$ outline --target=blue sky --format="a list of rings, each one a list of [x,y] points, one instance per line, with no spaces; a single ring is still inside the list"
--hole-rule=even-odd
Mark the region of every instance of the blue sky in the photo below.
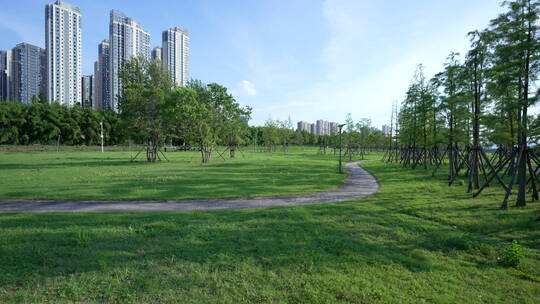
[[[190,77],[209,82],[216,82],[227,86],[240,103],[254,107],[252,124],[263,124],[270,116],[275,119],[285,119],[290,115],[293,121],[322,119],[343,122],[347,113],[352,113],[353,119],[370,118],[376,128],[389,121],[392,102],[401,101],[417,64],[424,63],[428,77],[439,71],[449,51],[466,52],[468,45],[467,31],[486,28],[490,20],[502,12],[498,0],[408,0],[326,0],[246,0],[180,1],[158,0],[74,0],[70,2],[81,8],[83,15],[83,56],[84,74],[91,74],[97,55],[97,44],[108,36],[109,10],[117,9],[139,21],[151,34],[152,46],[161,45],[161,31],[176,26],[188,27],[190,35]],[[0,49],[9,49],[22,41],[44,47],[44,5],[52,1],[32,0],[0,0]]]

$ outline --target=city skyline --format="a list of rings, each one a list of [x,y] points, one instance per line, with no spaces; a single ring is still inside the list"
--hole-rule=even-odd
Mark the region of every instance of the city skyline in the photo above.
[[[406,84],[410,83],[416,64],[424,62],[428,77],[442,69],[442,63],[450,51],[465,52],[469,42],[465,33],[476,28],[485,27],[491,18],[502,11],[496,1],[481,0],[471,3],[461,0],[450,3],[397,3],[385,1],[365,4],[350,0],[330,1],[296,1],[288,4],[252,3],[245,2],[229,3],[194,1],[179,3],[170,1],[138,2],[119,0],[114,2],[98,0],[92,2],[72,1],[84,11],[83,74],[91,74],[97,59],[96,45],[108,36],[108,14],[111,9],[119,9],[140,22],[151,34],[151,47],[159,45],[162,30],[177,26],[184,26],[190,29],[191,36],[190,77],[208,82],[214,81],[227,86],[239,102],[254,107],[252,124],[261,125],[271,116],[282,120],[289,115],[296,119],[316,120],[323,113],[332,121],[343,121],[347,113],[351,112],[354,118],[371,118],[374,124],[381,125],[389,122],[392,102],[403,100]],[[0,43],[0,49],[9,49],[23,41],[42,47],[43,6],[49,1],[21,0],[0,12],[0,32],[4,38]],[[464,12],[456,9],[465,4],[470,8]],[[393,40],[400,48],[386,47]],[[388,21],[387,27],[379,26]],[[301,13],[302,21],[297,18]],[[450,18],[457,15],[461,18]]]
[[[45,49],[26,42],[19,43],[13,49],[0,50],[0,99],[29,103],[42,93],[48,101],[68,106],[79,104],[97,109],[111,109],[118,112],[118,100],[121,90],[119,74],[122,65],[131,58],[139,57],[163,60],[171,75],[174,86],[186,86],[189,79],[189,36],[186,28],[178,26],[164,30],[162,36],[162,45],[150,50],[150,33],[144,29],[138,21],[118,10],[112,9],[109,13],[109,26],[108,39],[103,39],[97,46],[98,59],[92,63],[93,71],[83,76],[82,67],[84,61],[82,53],[83,13],[79,7],[69,2],[58,0],[45,5]]]

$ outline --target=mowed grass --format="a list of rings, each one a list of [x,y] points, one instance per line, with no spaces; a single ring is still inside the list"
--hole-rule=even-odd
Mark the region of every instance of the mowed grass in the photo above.
[[[443,175],[430,179],[430,171],[404,169],[395,165],[372,162],[362,165],[377,177],[382,186],[380,192],[367,198],[344,203],[279,208],[179,213],[52,214],[0,214],[0,302],[11,303],[294,303],[538,303],[540,298],[540,223],[533,220],[540,215],[539,203],[532,203],[525,208],[497,209],[503,194],[494,188],[478,199],[471,199],[463,187],[446,187]],[[524,247],[525,257],[517,268],[506,268],[496,261],[513,239]]]
[[[290,152],[262,153],[252,153],[250,149],[241,153],[237,151],[237,158],[229,160],[228,153],[224,154],[226,161],[215,152],[211,164],[201,164],[199,152],[172,152],[164,153],[170,162],[147,163],[143,152],[136,162],[131,163],[130,158],[136,153],[124,152],[46,152],[0,153],[0,199],[81,199],[114,200],[193,199],[261,196],[308,193],[327,190],[339,186],[347,176],[337,174],[337,162],[332,154],[317,155],[317,148],[309,147],[291,147]]]

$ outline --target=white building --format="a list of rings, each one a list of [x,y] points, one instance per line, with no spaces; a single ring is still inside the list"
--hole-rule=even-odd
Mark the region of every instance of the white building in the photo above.
[[[188,29],[177,27],[163,31],[162,37],[162,59],[165,65],[171,73],[171,79],[176,86],[186,86],[188,82],[189,72],[189,38],[187,30]]]
[[[46,94],[49,101],[71,106],[81,102],[82,56],[82,43],[81,12],[79,8],[73,5],[63,1],[57,1],[46,6],[45,18],[46,22],[45,31],[45,36],[47,63],[47,87]]]
[[[115,111],[118,111],[118,101],[121,90],[121,84],[119,76],[123,63],[133,57],[141,56],[149,59],[150,53],[150,34],[140,26],[138,22],[118,11],[112,10],[110,13],[110,23],[109,40],[110,46],[109,69],[109,80],[110,108]]]

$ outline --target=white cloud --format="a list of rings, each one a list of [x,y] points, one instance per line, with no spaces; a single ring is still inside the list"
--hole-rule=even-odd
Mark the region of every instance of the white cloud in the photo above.
[[[246,95],[253,96],[257,95],[257,90],[255,89],[255,85],[251,82],[247,80],[243,80],[238,83],[238,88],[236,91],[241,95]]]

